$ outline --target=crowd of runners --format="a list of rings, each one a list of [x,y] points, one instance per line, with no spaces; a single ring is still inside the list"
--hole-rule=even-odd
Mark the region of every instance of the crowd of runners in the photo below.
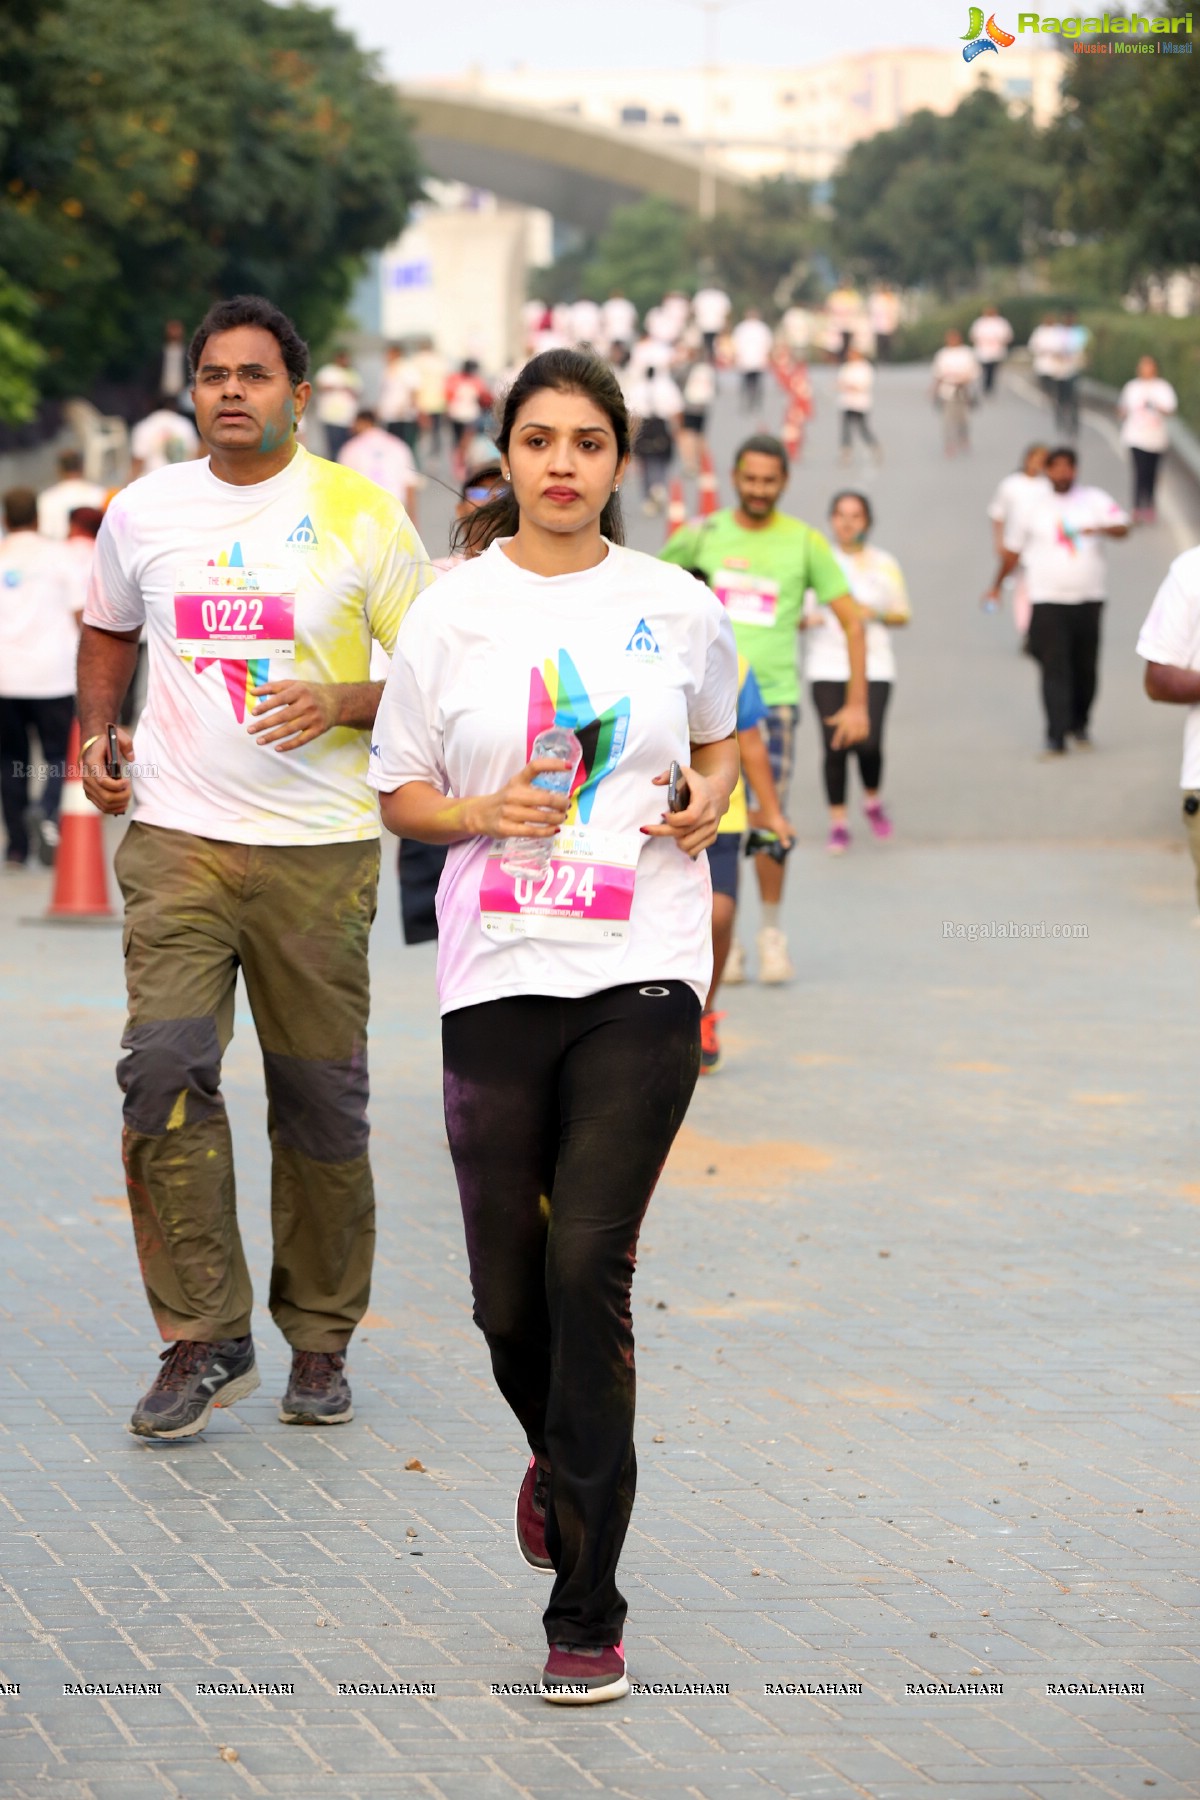
[[[813,407],[806,363],[816,353],[834,363],[840,452],[883,454],[872,421],[875,370],[901,322],[897,295],[838,287],[820,314],[793,306],[775,326],[710,284],[638,315],[626,297],[527,311],[528,356],[501,384],[393,351],[374,407],[344,355],[310,376],[307,345],[271,301],[247,295],[213,306],[187,345],[189,441],[175,458],[143,436],[142,476],[111,496],[90,489],[74,459],[43,496],[10,490],[0,562],[6,820],[10,863],[26,860],[28,795],[8,770],[32,726],[59,770],[76,710],[85,792],[103,814],[132,814],[117,855],[130,1003],[118,1067],[129,1200],[147,1299],[167,1349],[129,1427],[148,1440],[185,1438],[259,1385],[221,1074],[240,969],[263,1053],[272,1162],[270,1312],[293,1352],[281,1421],[331,1427],[354,1417],[346,1349],[367,1307],[375,1234],[367,1119],[368,940],[376,906],[381,821],[399,837],[406,938],[437,937],[446,1127],[463,1213],[474,1303],[497,1383],[529,1445],[514,1508],[519,1553],[550,1578],[542,1691],[550,1701],[594,1703],[628,1691],[617,1568],[636,1488],[631,1287],[639,1227],[699,1075],[719,1067],[719,984],[793,979],[782,915],[803,670],[817,724],[831,855],[851,847],[847,783],[856,765],[868,831],[885,842],[894,828],[883,798],[884,730],[910,598],[900,563],[876,542],[870,494],[845,485],[814,525],[780,506]],[[1029,447],[989,508],[998,568],[987,606],[1013,581],[1013,618],[1042,672],[1048,758],[1089,746],[1107,542],[1130,529],[1130,512],[1081,478],[1068,435]],[[1139,643],[1151,697],[1191,705],[1184,802],[1200,871],[1199,574],[1192,551],[1173,565]],[[675,463],[700,477],[708,466],[708,414],[724,380],[746,424],[729,472],[734,504],[676,522],[656,557],[626,547],[621,505],[634,474],[647,513],[666,507]],[[930,378],[950,454],[967,448],[970,412],[992,392],[1013,332],[991,307],[939,351]],[[1121,399],[1135,468],[1134,521],[1146,515],[1175,397],[1147,357]],[[412,521],[417,477],[453,454],[454,536],[431,557]],[[753,859],[761,922],[751,958],[736,935],[739,867]],[[304,446],[310,403],[319,415],[325,457]],[[147,692],[135,725],[125,709],[141,663]],[[55,819],[53,781],[42,798],[42,830]],[[783,433],[764,430],[768,392]],[[1060,425],[1073,402],[1049,393]]]

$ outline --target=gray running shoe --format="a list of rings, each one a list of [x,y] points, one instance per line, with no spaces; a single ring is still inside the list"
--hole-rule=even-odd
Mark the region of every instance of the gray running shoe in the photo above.
[[[304,1425],[333,1425],[351,1420],[354,1415],[350,1388],[344,1373],[345,1354],[294,1350],[288,1387],[280,1405],[279,1417],[284,1423]]]
[[[135,1435],[159,1439],[175,1439],[193,1436],[207,1427],[214,1407],[228,1407],[252,1393],[260,1384],[252,1336],[212,1343],[177,1341],[162,1353],[159,1375],[134,1410],[128,1429]]]

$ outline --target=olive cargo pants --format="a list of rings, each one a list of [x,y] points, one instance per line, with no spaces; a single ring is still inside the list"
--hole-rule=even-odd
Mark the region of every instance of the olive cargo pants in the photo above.
[[[217,1341],[249,1333],[253,1296],[237,1222],[231,1134],[220,1086],[221,1060],[232,1034],[237,971],[241,968],[263,1055],[272,1161],[271,1204],[274,1249],[269,1298],[273,1318],[293,1349],[342,1350],[367,1307],[375,1238],[373,1185],[368,1156],[366,1027],[369,1002],[368,938],[375,912],[380,853],[377,840],[314,846],[251,847],[132,822],[123,840],[114,865],[125,900],[124,946],[129,1010],[117,1072],[124,1099],[123,1155],[137,1250],[150,1305],[164,1340]]]

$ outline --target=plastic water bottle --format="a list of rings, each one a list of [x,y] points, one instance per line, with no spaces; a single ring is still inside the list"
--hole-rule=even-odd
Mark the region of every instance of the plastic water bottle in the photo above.
[[[581,743],[575,733],[567,727],[555,726],[540,732],[534,741],[531,758],[554,757],[566,761],[569,766],[561,770],[543,771],[534,777],[532,785],[559,794],[569,794],[583,754]],[[554,838],[510,838],[501,860],[501,869],[507,874],[526,879],[544,874],[549,866],[554,846]]]

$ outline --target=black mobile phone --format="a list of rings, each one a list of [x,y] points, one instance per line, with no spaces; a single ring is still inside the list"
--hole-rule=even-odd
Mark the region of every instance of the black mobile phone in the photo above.
[[[744,852],[746,858],[759,854],[766,854],[779,864],[783,862],[793,846],[791,841],[785,843],[776,833],[762,828],[752,828],[747,835]]]
[[[667,805],[669,813],[677,813],[686,809],[690,800],[690,794],[686,780],[682,777],[681,768],[677,761],[673,761],[670,766],[667,788]]]
[[[122,770],[117,730],[116,726],[109,724],[107,728],[107,756],[105,766],[106,774],[111,778],[119,780],[122,776]]]

